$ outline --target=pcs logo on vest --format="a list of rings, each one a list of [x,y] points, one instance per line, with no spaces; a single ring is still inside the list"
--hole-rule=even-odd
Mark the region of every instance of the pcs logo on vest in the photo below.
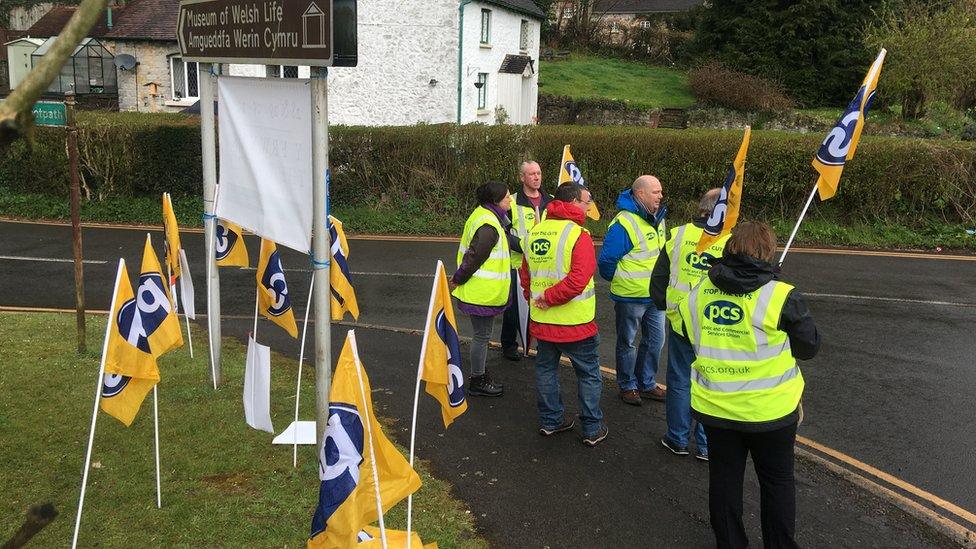
[[[693,268],[701,270],[708,270],[716,258],[707,252],[700,254],[691,251],[686,258],[686,262]]]
[[[706,305],[703,312],[704,317],[710,321],[720,325],[733,325],[742,321],[744,314],[741,307],[728,301],[715,301]]]
[[[538,255],[546,255],[549,251],[551,246],[551,242],[545,239],[538,239],[530,243],[530,249],[533,254]]]

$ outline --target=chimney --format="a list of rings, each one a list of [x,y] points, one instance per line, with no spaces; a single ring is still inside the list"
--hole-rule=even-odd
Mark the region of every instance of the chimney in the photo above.
[[[111,30],[113,26],[113,21],[112,17],[113,13],[111,4],[107,8],[106,12],[107,18],[106,23],[107,29]]]

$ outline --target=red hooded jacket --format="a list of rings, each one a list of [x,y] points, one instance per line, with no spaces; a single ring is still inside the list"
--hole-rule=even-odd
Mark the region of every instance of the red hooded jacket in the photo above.
[[[583,292],[596,271],[597,266],[594,246],[590,234],[584,230],[573,247],[570,271],[566,277],[544,292],[544,299],[552,306],[558,306],[566,303]],[[568,343],[584,340],[597,334],[598,330],[595,320],[584,324],[565,326],[530,321],[529,330],[531,336],[539,340],[558,343]],[[546,206],[546,218],[570,220],[582,227],[585,221],[585,211],[564,201],[554,200]],[[531,303],[530,286],[530,275],[527,263],[524,259],[520,270],[522,287],[526,299]]]

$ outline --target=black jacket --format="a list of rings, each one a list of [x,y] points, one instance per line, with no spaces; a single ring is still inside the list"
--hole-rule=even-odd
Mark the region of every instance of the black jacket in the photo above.
[[[669,284],[670,278],[671,261],[668,255],[669,249],[665,246],[659,255],[652,272],[650,287],[650,294],[653,302],[657,310],[663,311],[667,309],[666,300],[666,290]],[[706,218],[704,216],[693,219],[692,224],[696,227],[704,229]]]
[[[524,189],[520,187],[516,194],[515,201],[516,205],[528,207],[535,209],[534,205],[524,193]],[[540,189],[540,196],[541,198],[538,213],[540,214],[545,211],[547,204],[552,201],[552,196]],[[510,210],[509,215],[509,219],[514,219],[512,212]]]
[[[771,280],[778,279],[779,271],[778,267],[766,262],[742,255],[729,255],[718,259],[708,272],[709,279],[721,290],[734,295],[747,293],[757,290]],[[799,360],[807,360],[812,358],[818,353],[820,345],[820,337],[811,315],[799,291],[794,288],[787,297],[777,327],[788,335],[793,356]],[[706,415],[693,410],[694,417],[702,423],[710,426],[749,432],[764,432],[782,428],[796,422],[799,416],[798,409],[781,418],[767,422],[755,423],[740,422]]]

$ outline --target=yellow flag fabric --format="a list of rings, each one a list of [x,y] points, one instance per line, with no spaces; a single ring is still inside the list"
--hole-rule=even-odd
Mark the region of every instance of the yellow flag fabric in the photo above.
[[[420,478],[397,448],[387,439],[374,415],[369,380],[359,361],[354,332],[350,331],[341,352],[331,386],[328,424],[323,435],[319,458],[320,488],[318,505],[312,519],[311,538],[308,543],[309,548],[341,549],[356,546],[361,529],[378,519],[375,475],[378,481],[383,513],[418,489],[421,484]]]
[[[243,231],[239,225],[217,218],[215,233],[215,256],[217,266],[237,266],[243,268],[249,267],[249,259],[244,239]]]
[[[169,351],[184,346],[180,324],[173,305],[174,301],[169,294],[167,285],[164,280],[160,264],[151,243],[151,236],[147,234],[138,287],[136,291],[137,305],[141,320],[141,328],[148,341],[151,354],[157,359]]]
[[[423,348],[421,378],[426,382],[425,391],[440,403],[443,421],[446,429],[458,417],[467,410],[464,384],[464,375],[461,369],[461,357],[459,337],[447,279],[443,264],[438,261],[432,298],[429,308],[429,322],[425,329]]]
[[[165,259],[170,271],[171,276],[175,278],[181,276],[181,270],[179,260],[179,251],[181,247],[179,230],[171,198],[169,193],[164,193],[162,198],[163,216],[163,220],[165,233],[166,249]]]
[[[378,549],[383,548],[380,528],[373,526],[365,526],[359,535],[358,540],[357,549],[365,549],[369,548]],[[386,528],[387,545],[388,549],[405,549],[407,546],[407,532],[405,531]],[[410,548],[437,549],[437,543],[424,544],[416,531],[411,531],[410,536],[411,541]]]
[[[342,222],[329,215],[331,251],[332,260],[330,270],[331,295],[330,299],[331,305],[331,320],[342,320],[347,312],[352,315],[354,319],[358,320],[359,310],[356,294],[351,282],[351,277],[347,261],[349,254],[349,247],[343,229]]]
[[[886,56],[886,50],[882,49],[866,75],[857,93],[841,117],[822,143],[812,163],[813,167],[819,174],[817,185],[820,200],[831,199],[837,192],[841,175],[847,161],[854,157],[864,125],[867,112],[874,97],[883,63]]]
[[[719,199],[705,223],[704,231],[696,247],[696,253],[701,254],[714,243],[726,235],[730,234],[739,217],[746,161],[751,135],[751,128],[746,126],[743,139],[732,166],[722,187]]]
[[[281,327],[293,337],[297,339],[298,331],[283,269],[281,265],[279,253],[274,242],[262,238],[260,257],[256,275],[258,300],[258,309],[262,315]]]
[[[160,379],[155,358],[150,351],[149,342],[143,329],[137,303],[130,284],[125,263],[121,262],[113,309],[109,318],[107,351],[104,358],[105,372],[102,382],[101,409],[129,426],[137,414],[145,396]]]
[[[571,153],[571,146],[567,144],[564,148],[559,171],[559,176],[558,185],[568,182],[574,182],[584,187],[587,186],[579,168]],[[595,202],[591,200],[586,213],[587,217],[596,220],[600,220],[600,213]]]

